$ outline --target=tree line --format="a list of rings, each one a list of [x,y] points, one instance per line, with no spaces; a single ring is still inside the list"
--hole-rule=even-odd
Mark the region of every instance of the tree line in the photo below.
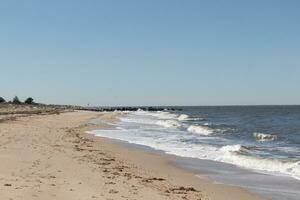
[[[28,97],[23,103],[18,97],[19,96],[15,96],[12,100],[13,101],[9,101],[7,102],[3,97],[0,97],[0,103],[4,103],[8,102],[7,103],[18,104],[23,104],[21,103],[29,104],[33,104],[35,103],[33,98],[32,97]]]

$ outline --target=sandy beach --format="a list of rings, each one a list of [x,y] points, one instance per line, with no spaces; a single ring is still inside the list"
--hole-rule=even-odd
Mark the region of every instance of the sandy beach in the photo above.
[[[180,169],[172,164],[172,156],[164,156],[154,153],[126,148],[111,140],[90,135],[85,132],[94,129],[106,128],[110,125],[104,124],[95,125],[88,123],[92,119],[101,119],[101,121],[111,121],[118,120],[118,113],[102,113],[82,111],[76,111],[57,114],[33,115],[4,120],[0,123],[0,133],[1,137],[0,148],[0,193],[1,199],[17,200],[46,199],[74,199],[78,200],[97,199],[115,200],[122,199],[150,199],[157,200],[161,199],[216,200],[257,200],[261,199],[240,188],[217,184],[205,177],[201,178],[196,177],[194,173]]]
[[[7,1],[0,1],[0,45],[0,200],[300,200],[300,56],[300,0],[200,1],[147,0],[81,1],[62,0],[56,1]]]

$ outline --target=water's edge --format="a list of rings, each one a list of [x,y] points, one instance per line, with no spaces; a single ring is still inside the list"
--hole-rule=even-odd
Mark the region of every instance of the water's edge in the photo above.
[[[240,187],[252,193],[268,199],[279,200],[299,200],[300,192],[299,165],[298,156],[299,149],[298,145],[299,135],[300,109],[298,107],[291,116],[292,111],[281,108],[260,108],[254,111],[246,107],[241,110],[236,108],[223,108],[223,112],[209,108],[188,108],[183,112],[147,112],[143,111],[131,112],[122,112],[120,120],[114,123],[100,119],[89,122],[93,124],[103,123],[111,125],[111,128],[91,131],[88,133],[101,137],[106,138],[126,148],[158,154],[170,161],[175,166],[191,172],[200,178],[207,177],[216,183]],[[208,114],[202,113],[204,109],[208,109]]]
[[[298,200],[300,193],[299,188],[296,186],[299,185],[298,181],[293,179],[289,177],[281,177],[278,179],[275,177],[270,175],[254,172],[250,170],[240,168],[234,165],[224,163],[215,161],[182,157],[174,155],[167,155],[164,151],[158,150],[148,146],[131,143],[125,141],[112,138],[104,137],[112,142],[125,148],[130,150],[131,149],[158,154],[163,157],[168,156],[173,156],[170,163],[179,168],[194,173],[196,176],[203,177],[203,176],[207,177],[217,184],[223,184],[233,186],[240,187],[255,195],[257,195],[267,199],[278,200]],[[288,183],[287,188],[291,188],[289,191],[285,191],[275,186],[280,186]],[[265,183],[261,183],[258,181],[268,182],[273,183],[274,188],[266,187]],[[262,189],[261,185],[264,185],[264,188]],[[281,182],[285,179],[285,183]],[[93,131],[89,132],[89,134]],[[295,191],[299,191],[298,193]]]

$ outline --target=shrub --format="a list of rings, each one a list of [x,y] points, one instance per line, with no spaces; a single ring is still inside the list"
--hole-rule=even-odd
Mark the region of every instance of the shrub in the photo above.
[[[5,103],[6,101],[4,98],[0,97],[0,103]]]
[[[27,104],[33,104],[34,103],[34,99],[31,97],[30,97],[26,99],[25,102]]]
[[[16,95],[13,99],[12,103],[17,104],[21,104],[21,102],[17,96]]]

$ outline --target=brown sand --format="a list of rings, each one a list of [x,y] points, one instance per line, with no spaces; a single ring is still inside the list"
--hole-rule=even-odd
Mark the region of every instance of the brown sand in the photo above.
[[[33,115],[41,115],[58,114],[63,112],[67,112],[72,111],[71,106],[68,106],[71,108],[69,108],[62,106],[51,106],[39,104],[30,104],[32,105],[26,104],[18,104],[0,103],[0,122],[2,122],[8,120],[13,120],[17,118],[30,116]]]
[[[92,128],[106,127],[107,125],[92,126],[87,124],[88,119],[98,118],[109,121],[116,120],[117,114],[113,113],[107,114],[80,111],[60,114],[61,115],[37,115],[3,121],[0,124],[0,195],[1,199],[15,200],[50,199],[66,200],[70,199],[75,200],[101,199],[106,200],[131,199],[155,200],[166,199],[175,200],[179,199],[198,200],[214,199],[219,200],[248,200],[261,199],[241,189],[213,183],[209,180],[197,178],[193,173],[182,170],[170,164],[172,156],[162,156],[157,154],[124,148],[108,139],[94,137],[83,132]]]

